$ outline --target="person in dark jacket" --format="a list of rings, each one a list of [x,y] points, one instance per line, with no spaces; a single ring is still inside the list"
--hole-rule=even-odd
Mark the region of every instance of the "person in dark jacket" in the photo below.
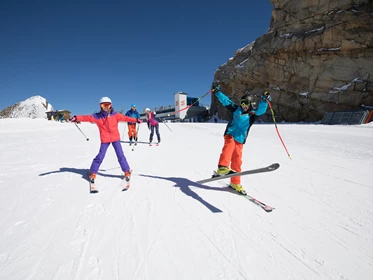
[[[222,93],[219,87],[215,87],[211,90],[216,96],[221,104],[232,113],[232,118],[227,125],[224,135],[224,145],[218,163],[218,170],[215,172],[219,175],[225,175],[234,172],[241,172],[243,144],[245,144],[250,128],[255,121],[256,116],[259,116],[267,112],[268,104],[267,100],[272,100],[268,92],[264,92],[256,110],[253,109],[252,98],[249,94],[242,95],[238,106],[232,100]],[[246,193],[241,184],[241,177],[239,176],[231,177],[229,186],[239,192],[244,194]]]
[[[135,122],[128,122],[128,135],[130,143],[131,146],[133,140],[134,141],[136,145],[138,138],[136,126],[138,124]],[[141,118],[140,117],[140,115],[136,109],[136,105],[132,103],[131,108],[131,109],[126,112],[125,115],[126,116],[137,119]]]

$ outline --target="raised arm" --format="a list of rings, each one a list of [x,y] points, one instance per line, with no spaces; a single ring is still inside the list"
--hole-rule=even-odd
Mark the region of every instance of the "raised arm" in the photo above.
[[[214,87],[212,91],[218,99],[221,104],[230,111],[233,112],[237,109],[237,107],[231,99],[221,92],[220,88],[218,87]]]
[[[258,107],[256,111],[255,110],[255,115],[258,116],[262,115],[266,112],[268,108],[268,104],[267,100],[269,101],[273,100],[272,99],[269,93],[270,92],[264,92],[264,93],[258,105]]]

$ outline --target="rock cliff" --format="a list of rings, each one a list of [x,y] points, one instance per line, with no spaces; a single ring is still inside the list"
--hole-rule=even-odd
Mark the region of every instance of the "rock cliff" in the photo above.
[[[269,31],[250,44],[236,51],[233,58],[219,67],[215,73],[213,84],[220,84],[222,91],[237,102],[244,93],[249,92],[255,96],[260,97],[264,90],[270,91],[273,98],[272,104],[278,120],[293,121],[317,121],[322,119],[324,112],[360,109],[362,105],[373,105],[373,0],[354,1],[342,0],[270,0],[274,7],[270,24]],[[213,97],[211,114],[218,112],[222,118],[229,118],[227,114]]]

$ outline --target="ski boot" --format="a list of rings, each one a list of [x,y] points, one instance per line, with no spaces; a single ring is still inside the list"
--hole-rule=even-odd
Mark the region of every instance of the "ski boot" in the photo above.
[[[237,172],[233,170],[228,167],[224,166],[219,166],[217,171],[214,171],[214,173],[212,177],[212,178],[217,177],[222,177],[226,175],[235,173]]]
[[[131,177],[132,170],[128,170],[130,171],[126,171],[124,174],[124,178],[126,182],[129,182]]]
[[[245,195],[247,194],[245,190],[242,186],[241,184],[234,184],[230,183],[229,186],[230,187],[232,188],[239,193]]]

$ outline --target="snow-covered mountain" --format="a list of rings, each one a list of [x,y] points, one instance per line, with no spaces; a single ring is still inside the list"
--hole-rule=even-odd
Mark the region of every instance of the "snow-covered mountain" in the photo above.
[[[52,105],[44,98],[38,95],[39,96],[34,96],[6,108],[0,111],[0,118],[47,118],[46,112],[49,111],[54,110]]]

